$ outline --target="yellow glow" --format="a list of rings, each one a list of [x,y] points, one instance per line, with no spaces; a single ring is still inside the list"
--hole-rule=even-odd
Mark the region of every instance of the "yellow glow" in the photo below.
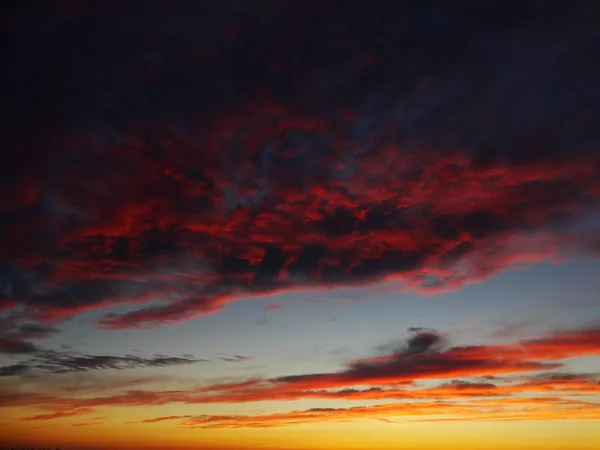
[[[32,412],[20,407],[17,415],[0,422],[3,430],[9,430],[5,439],[7,443],[39,447],[60,446],[66,449],[111,449],[150,448],[197,449],[265,449],[295,450],[348,449],[353,450],[388,449],[475,450],[485,449],[494,450],[516,449],[521,450],[595,450],[600,439],[600,429],[594,421],[562,421],[558,424],[550,421],[499,422],[405,423],[394,424],[372,420],[357,422],[313,424],[261,429],[189,429],[177,427],[177,421],[168,421],[150,424],[126,423],[140,419],[143,414],[140,410],[125,416],[121,411],[106,419],[106,424],[76,427],[72,424],[94,422],[90,417],[71,417],[45,423],[23,421],[18,419]]]

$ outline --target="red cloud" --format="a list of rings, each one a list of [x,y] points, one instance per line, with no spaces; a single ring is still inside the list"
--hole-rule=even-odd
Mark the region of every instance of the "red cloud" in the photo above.
[[[305,5],[266,7],[267,23],[241,11],[249,5],[193,13],[154,1],[143,17],[121,4],[93,13],[82,7],[68,50],[58,27],[49,27],[48,36],[25,20],[12,31],[34,37],[11,55],[29,54],[32,60],[59,59],[65,63],[34,72],[19,59],[9,64],[12,79],[26,84],[5,94],[11,115],[0,161],[0,260],[0,310],[23,305],[31,319],[54,322],[89,311],[120,305],[133,305],[137,310],[104,318],[99,325],[112,329],[156,326],[213,314],[232,301],[297,289],[360,285],[394,278],[406,289],[433,293],[477,282],[501,270],[546,259],[599,253],[599,234],[582,226],[600,202],[597,75],[588,63],[595,57],[584,15],[565,5],[566,15],[539,9],[535,27],[528,25],[529,10],[518,20],[500,25],[494,8],[469,7],[469,23],[488,23],[472,45],[473,33],[451,7],[441,14],[444,23],[429,40],[430,22],[426,6],[355,7],[354,13],[337,15],[333,24],[328,9],[312,1]],[[174,48],[169,37],[154,37],[155,22],[169,18],[175,23],[194,19]],[[130,22],[132,33],[149,39],[125,40],[114,34],[116,18]],[[39,104],[44,95],[29,86],[33,80],[38,88],[56,87],[57,100]],[[498,66],[489,54],[508,54],[506,64]],[[103,51],[80,51],[93,42],[103,42]],[[398,27],[395,17],[405,17],[412,27]],[[298,23],[314,23],[311,32],[297,28]],[[550,74],[542,84],[538,73]],[[30,43],[44,41],[43,50]],[[139,60],[129,55],[152,55]]]
[[[93,413],[97,411],[91,408],[80,408],[67,411],[59,411],[54,413],[38,415],[27,417],[22,420],[28,421],[42,421],[55,419],[60,418]]]
[[[193,213],[185,205],[197,196],[184,179],[162,174],[157,168],[147,173],[158,179],[138,180],[140,187],[109,187],[126,192],[118,209],[109,198],[97,213],[99,219],[73,231],[56,244],[57,251],[68,243],[74,250],[51,273],[46,293],[8,297],[11,302],[25,303],[42,320],[57,320],[92,309],[100,309],[119,304],[163,300],[165,305],[143,307],[130,313],[108,316],[100,322],[106,328],[146,327],[185,320],[219,311],[230,301],[298,288],[323,288],[373,282],[383,277],[400,279],[406,288],[427,292],[457,288],[466,283],[479,281],[514,264],[535,262],[575,249],[591,248],[597,237],[558,235],[546,231],[546,226],[558,217],[566,218],[581,213],[590,188],[598,183],[595,161],[564,161],[559,167],[541,163],[522,168],[498,165],[492,169],[476,169],[468,158],[460,153],[430,161],[428,157],[409,156],[387,165],[397,164],[403,182],[367,185],[362,171],[344,181],[352,190],[338,184],[323,187],[305,180],[308,187],[289,189],[272,180],[268,201],[274,209],[265,210],[243,205],[224,215],[216,213],[226,205],[216,206],[215,212]],[[175,191],[159,190],[160,197],[140,198],[139,192],[154,183],[160,185],[172,183]],[[83,202],[91,209],[99,199],[86,199],[84,187],[69,202]],[[133,149],[118,158],[134,158],[121,164],[138,164],[141,156]],[[20,270],[38,270],[24,259]],[[410,175],[405,166],[420,167],[418,175]],[[527,228],[540,230],[533,234],[520,233]]]

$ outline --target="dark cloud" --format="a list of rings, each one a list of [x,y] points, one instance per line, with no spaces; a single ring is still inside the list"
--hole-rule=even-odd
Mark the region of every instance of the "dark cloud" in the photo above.
[[[25,418],[22,420],[29,421],[44,421],[51,420],[59,418],[76,416],[79,415],[90,414],[96,412],[96,411],[90,408],[79,408],[74,410],[66,411],[62,411],[46,414],[31,416]]]
[[[190,418],[194,416],[186,415],[188,416],[167,416],[144,420],[139,423],[153,423],[171,420]]]
[[[590,63],[599,51],[595,19],[599,10],[593,2],[528,1],[406,2],[260,1],[146,2],[143,14],[129,2],[85,2],[73,8],[52,0],[31,8],[19,7],[4,20],[8,36],[0,92],[7,110],[0,165],[0,311],[22,306],[30,320],[47,323],[113,305],[135,305],[136,311],[104,316],[99,325],[106,328],[149,327],[219,312],[230,301],[292,289],[363,284],[393,277],[415,291],[435,292],[478,281],[520,262],[533,262],[558,254],[597,256],[600,239],[595,228],[583,226],[600,199],[599,67]],[[412,344],[417,352],[431,344],[423,337]]]
[[[408,340],[408,344],[407,353],[410,354],[418,353],[422,353],[433,348],[440,343],[442,339],[440,335],[436,333],[432,332],[421,332],[413,336]]]
[[[218,357],[217,359],[227,362],[244,362],[250,360],[251,358],[247,356],[241,355],[231,355],[233,356],[228,356]]]
[[[437,331],[424,328],[417,328],[413,327],[408,330],[411,334],[407,340],[405,345],[397,349],[391,350],[398,355],[409,355],[425,353],[441,349],[445,342],[445,339]]]
[[[32,323],[26,323],[18,326],[3,335],[11,339],[20,341],[25,340],[45,339],[53,336],[60,332],[57,328],[40,324]]]
[[[4,377],[22,375],[29,370],[29,366],[26,364],[15,364],[8,366],[0,367],[0,376]]]
[[[56,328],[42,324],[22,322],[22,313],[17,312],[0,317],[0,353],[11,354],[25,354],[38,352],[39,348],[29,341],[49,338],[60,331]]]
[[[23,354],[34,353],[38,351],[38,349],[35,345],[25,341],[15,340],[10,339],[0,338],[0,353],[11,354]]]
[[[193,364],[199,362],[204,362],[208,360],[184,357],[171,357],[163,355],[157,355],[151,358],[147,358],[131,355],[120,356],[110,355],[92,355],[73,352],[60,352],[49,350],[35,350],[35,356],[20,364],[0,368],[0,372],[3,376],[18,375],[30,372],[36,372],[60,374],[83,372],[104,369],[118,370],[141,367],[162,367],[187,364]]]

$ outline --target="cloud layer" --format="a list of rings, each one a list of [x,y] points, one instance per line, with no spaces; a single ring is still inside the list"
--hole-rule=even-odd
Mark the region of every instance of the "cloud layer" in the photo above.
[[[50,322],[115,305],[132,305],[133,311],[108,314],[98,324],[109,329],[156,326],[214,313],[231,301],[288,290],[362,284],[395,277],[407,289],[426,292],[454,289],[519,264],[551,258],[598,254],[600,240],[593,227],[584,226],[600,199],[598,67],[589,64],[599,50],[586,3],[576,2],[432,2],[371,6],[357,2],[261,2],[258,11],[247,2],[179,2],[177,7],[149,1],[140,17],[138,9],[123,3],[84,3],[71,9],[48,1],[44,22],[25,11],[6,23],[12,36],[2,88],[12,113],[0,163],[0,299],[1,309],[23,308],[29,320]],[[23,339],[1,343],[4,352],[27,352]]]
[[[42,413],[23,417],[27,421],[47,421],[85,414],[97,413],[100,409],[116,407],[159,407],[163,405],[192,405],[229,404],[274,401],[288,402],[313,399],[351,402],[378,401],[375,405],[322,408],[254,416],[226,415],[196,415],[148,417],[140,423],[179,421],[181,426],[209,428],[272,427],[316,422],[373,419],[389,421],[422,420],[569,420],[576,411],[578,419],[599,420],[600,410],[596,398],[600,391],[600,374],[568,372],[567,361],[572,358],[600,356],[600,331],[596,326],[583,329],[562,331],[512,344],[452,346],[433,330],[412,329],[404,345],[391,347],[391,351],[350,362],[337,372],[300,374],[271,378],[242,379],[167,389],[148,389],[149,384],[160,380],[105,378],[101,387],[93,377],[79,389],[71,383],[53,382],[37,389],[23,388],[20,378],[9,378],[0,393],[0,405],[6,408],[23,407],[39,409]],[[113,357],[110,361],[77,360],[61,366],[61,370],[49,370],[56,376],[103,367],[154,366],[165,361]],[[169,365],[191,362],[170,361]],[[40,366],[38,372],[48,369]]]

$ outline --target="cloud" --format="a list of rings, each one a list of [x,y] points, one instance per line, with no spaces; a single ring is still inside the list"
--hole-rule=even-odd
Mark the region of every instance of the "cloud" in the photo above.
[[[11,354],[29,354],[37,352],[40,349],[34,344],[28,341],[34,340],[45,339],[53,336],[60,331],[56,328],[42,324],[22,322],[22,314],[18,312],[10,314],[0,317],[0,353]]]
[[[140,423],[154,423],[158,422],[174,420],[179,419],[190,418],[194,416],[187,415],[185,416],[169,416],[154,418],[141,421]]]
[[[526,378],[520,386],[523,390],[554,391],[563,392],[564,394],[575,393],[595,393],[600,392],[600,377],[596,374],[583,374],[561,373],[547,373]]]
[[[250,360],[251,358],[247,356],[241,355],[234,355],[230,356],[218,357],[219,360],[227,362],[244,362]]]
[[[349,408],[314,408],[306,410],[250,416],[234,415],[203,415],[181,421],[183,427],[212,429],[245,428],[266,428],[328,422],[349,422],[368,419],[398,423],[415,423],[429,421],[451,421],[472,422],[478,421],[535,420],[572,420],[574,413],[579,420],[598,420],[600,416],[600,409],[597,403],[573,400],[566,400],[554,397],[540,397],[536,398],[519,398],[484,400],[473,400],[462,402],[430,402],[385,404],[370,406],[361,406]],[[426,417],[426,419],[419,419],[415,417]],[[394,418],[393,422],[387,418]]]
[[[335,373],[320,373],[279,377],[271,381],[278,384],[316,388],[330,388],[351,385],[374,385],[409,381],[422,378],[444,378],[460,376],[480,376],[507,373],[530,372],[558,368],[562,365],[559,361],[574,357],[599,355],[597,343],[600,338],[600,330],[596,328],[559,332],[537,339],[523,341],[510,345],[461,346],[438,350],[432,347],[442,339],[436,333],[420,331],[409,338],[405,348],[395,353],[355,361],[350,363],[346,369]]]
[[[59,332],[57,328],[45,325],[33,323],[24,323],[16,326],[9,331],[4,333],[4,336],[19,341],[26,340],[45,339],[53,336]]]
[[[14,364],[12,365],[0,367],[0,376],[3,377],[21,375],[25,373],[29,370],[29,366],[26,364]]]
[[[337,372],[283,376],[278,378],[253,382],[242,389],[235,388],[209,396],[204,396],[204,402],[241,402],[267,400],[287,400],[303,398],[380,398],[409,397],[423,395],[423,391],[413,392],[407,389],[394,389],[389,392],[378,388],[370,390],[355,390],[359,386],[395,386],[417,380],[480,376],[541,371],[563,367],[560,361],[572,357],[598,355],[597,341],[599,329],[592,328],[583,330],[574,330],[555,333],[539,339],[522,341],[515,344],[499,345],[450,347],[443,349],[436,347],[442,340],[439,334],[431,330],[414,330],[404,346],[390,354],[352,361],[345,369]],[[487,383],[476,387],[494,395],[502,391]],[[459,391],[467,385],[456,384],[451,386],[453,391]],[[441,395],[439,390],[427,394]],[[328,391],[340,387],[342,391]],[[202,395],[197,400],[203,402]]]
[[[593,226],[583,226],[598,204],[600,188],[598,69],[589,64],[596,54],[581,2],[547,6],[523,1],[505,13],[502,6],[397,3],[379,7],[333,1],[265,5],[257,15],[246,1],[215,7],[185,1],[176,9],[161,1],[147,5],[143,17],[126,3],[86,6],[68,12],[53,4],[40,27],[34,11],[10,23],[3,98],[9,111],[0,165],[0,310],[22,307],[33,322],[48,323],[116,305],[133,306],[133,312],[106,315],[98,325],[111,329],[159,326],[218,312],[229,302],[293,290],[363,285],[393,278],[404,288],[430,294],[478,282],[501,271],[547,259],[598,255],[600,238]],[[130,23],[125,36],[116,22]],[[298,23],[313,23],[308,31]],[[130,34],[147,37],[131,41]]]
[[[27,354],[34,353],[39,350],[35,345],[24,341],[0,338],[0,353],[13,354]]]
[[[424,327],[412,327],[408,329],[410,335],[406,342],[398,343],[390,343],[380,346],[379,350],[385,353],[389,353],[397,355],[414,355],[443,349],[445,342],[444,337],[435,330],[423,328]],[[357,363],[370,361],[367,359],[365,360],[356,360]],[[373,359],[379,359],[377,357]]]
[[[53,413],[47,414],[37,415],[24,418],[23,420],[28,421],[41,421],[52,420],[54,419],[68,417],[85,414],[90,414],[96,412],[93,408],[79,408],[69,411],[61,411]]]
[[[95,422],[90,422],[76,423],[71,425],[72,427],[76,427],[93,426],[102,425],[106,423],[107,422],[101,421],[97,421]]]
[[[74,352],[59,352],[51,350],[37,350],[32,358],[20,364],[0,368],[0,375],[5,376],[20,375],[25,373],[34,372],[62,374],[85,372],[104,369],[121,370],[130,368],[149,367],[160,367],[207,362],[207,360],[184,357],[173,357],[162,355],[157,355],[151,359],[133,355],[118,356],[114,355],[93,355]]]
[[[251,402],[320,399],[343,401],[390,401],[411,403],[418,402],[449,402],[494,399],[507,403],[510,398],[516,401],[532,394],[566,399],[575,397],[581,400],[599,393],[600,381],[598,374],[559,372],[553,370],[565,368],[565,360],[577,357],[598,356],[597,327],[556,332],[536,339],[520,341],[510,344],[451,346],[447,343],[440,347],[441,335],[433,330],[413,328],[404,345],[394,344],[395,352],[352,361],[336,372],[292,375],[274,378],[259,378],[164,390],[139,389],[140,383],[126,383],[117,379],[110,394],[101,395],[92,388],[80,390],[53,389],[53,396],[23,391],[19,385],[6,385],[5,392],[0,392],[0,404],[8,407],[23,405],[56,411],[69,411],[79,408],[115,407],[180,404],[246,403]],[[423,381],[439,380],[440,384],[422,386]]]

